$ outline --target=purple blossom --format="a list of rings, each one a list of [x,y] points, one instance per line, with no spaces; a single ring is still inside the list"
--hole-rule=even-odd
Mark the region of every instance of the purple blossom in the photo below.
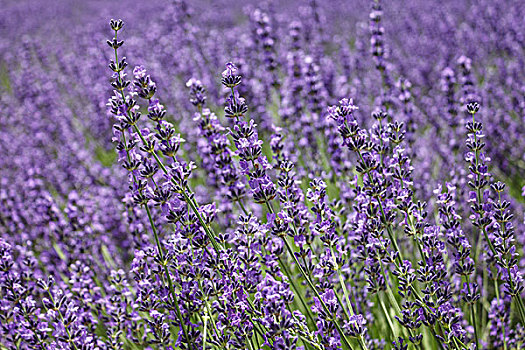
[[[523,346],[525,317],[523,273],[524,268],[525,112],[523,9],[521,1],[356,2],[351,5],[327,2],[249,2],[241,9],[229,0],[218,6],[203,6],[182,0],[133,4],[83,2],[81,8],[65,1],[5,4],[0,39],[0,346],[7,349],[306,349],[516,349]],[[111,20],[108,27],[99,21],[109,13],[117,13],[127,20]]]

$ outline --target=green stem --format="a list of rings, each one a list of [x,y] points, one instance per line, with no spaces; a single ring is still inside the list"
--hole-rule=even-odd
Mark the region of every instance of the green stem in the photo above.
[[[250,317],[250,320],[256,331],[257,332],[264,338],[263,334],[264,334],[262,330],[259,329],[260,325],[257,322],[253,321]],[[247,299],[248,303],[253,311],[255,311],[256,310],[254,305],[252,301],[248,298]]]
[[[180,326],[182,329],[187,342],[191,350],[194,346],[190,340],[186,326],[178,303],[178,299],[175,291],[169,270],[164,259],[164,253],[158,236],[157,231],[150,212],[149,208],[146,203],[144,206],[146,210],[150,224],[151,225],[158,251],[159,251],[160,258],[163,263],[163,268],[168,282],[168,286],[173,299],[173,303],[175,307],[176,314],[180,322]]]
[[[311,310],[308,306],[303,296],[300,292],[300,290],[297,286],[293,277],[287,267],[283,262],[281,258],[282,257],[278,257],[278,260],[286,275],[287,275],[290,282],[292,286],[296,293],[295,293],[299,298],[305,310],[307,316],[311,322],[315,325],[315,322],[313,317],[311,314]]]
[[[321,297],[319,293],[306,273],[301,266],[294,253],[292,248],[284,236],[283,239],[289,253],[293,258],[296,265],[312,290],[318,299],[322,306],[325,312],[329,315],[331,315],[330,311]],[[337,322],[333,321],[333,323],[337,329],[340,335],[342,341],[348,348],[353,349],[350,344],[340,325]]]
[[[382,299],[379,295],[379,293],[378,292],[377,297],[378,301],[381,307],[386,318],[394,339],[396,339],[399,337],[398,336],[397,332],[396,332],[390,316],[386,307],[383,300]]]
[[[72,341],[72,336],[66,323],[65,324],[65,320],[59,308],[56,308],[56,310],[64,327],[65,330],[68,337],[68,343],[71,343],[73,349],[78,350],[78,349],[74,343]],[[54,308],[55,306],[55,301],[52,294],[50,290],[48,289],[47,291],[50,299],[53,304]]]
[[[479,344],[479,339],[477,323],[476,309],[474,303],[470,303],[470,311],[471,321],[473,325],[475,338],[476,348],[476,349],[480,349]],[[469,277],[465,276],[465,281],[467,285],[467,289],[469,294],[471,293],[470,282],[469,284],[468,278]]]
[[[352,305],[350,301],[349,293],[347,289],[345,282],[344,284],[344,279],[342,275],[341,270],[337,262],[334,250],[332,245],[330,245],[330,249],[334,265],[336,266],[336,268],[339,280],[347,305],[348,311],[349,311],[349,315],[347,314],[348,319],[355,314]],[[369,350],[368,349],[362,335],[359,335],[358,340],[359,338],[359,343],[362,349],[367,350]],[[345,310],[344,306],[342,302],[340,302],[341,306],[342,306],[343,310]]]
[[[211,230],[211,229],[204,221],[196,205],[196,202],[193,202],[189,197],[185,191],[182,192],[182,193],[185,199],[190,206],[190,207],[197,217],[206,234],[208,238],[211,242],[216,252],[217,252],[218,254],[221,249],[215,239],[214,235]]]
[[[504,350],[507,350],[506,330],[505,324],[503,319],[500,319],[501,323],[502,321],[503,340]],[[500,299],[499,288],[498,281],[495,277],[494,279],[494,286],[497,299],[499,305]]]
[[[204,323],[203,330],[203,350],[207,349],[206,348],[206,344],[207,330],[207,323],[208,317],[206,314],[203,318]]]

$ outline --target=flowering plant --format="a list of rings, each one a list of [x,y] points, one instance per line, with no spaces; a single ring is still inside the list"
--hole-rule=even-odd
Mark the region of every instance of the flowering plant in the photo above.
[[[384,3],[374,0],[368,10],[311,1],[284,16],[268,3],[247,6],[248,22],[235,23],[234,9],[193,11],[183,0],[162,4],[164,13],[141,33],[142,20],[151,14],[145,10],[135,21],[111,20],[109,30],[73,24],[75,46],[67,41],[67,33],[53,33],[65,41],[55,46],[20,34],[15,53],[0,53],[1,106],[0,231],[0,350],[9,349],[185,349],[346,349],[520,349],[525,347],[524,236],[525,157],[523,62],[525,37],[520,26],[524,11],[519,1],[468,3]],[[109,35],[104,51],[91,41]],[[109,70],[100,62],[102,53],[109,57]]]

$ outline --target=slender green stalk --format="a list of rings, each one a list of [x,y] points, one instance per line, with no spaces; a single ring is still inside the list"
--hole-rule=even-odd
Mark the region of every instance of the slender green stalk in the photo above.
[[[316,295],[325,310],[326,314],[330,314],[329,310],[324,302],[321,298],[317,290],[311,281],[308,274],[304,270],[301,266],[294,253],[292,248],[287,241],[286,237],[282,237],[289,252],[304,278],[307,282]],[[341,338],[347,346],[351,349],[352,348],[341,327],[337,322],[333,321],[333,322],[337,329],[339,333]],[[270,213],[274,213],[273,209],[269,204],[268,209]],[[270,202],[266,201],[267,205]],[[344,308],[342,304],[341,308],[342,306],[344,311]]]
[[[377,297],[378,301],[384,314],[391,331],[393,338],[396,339],[398,338],[398,334],[392,322],[391,318],[382,298],[378,295],[380,294],[378,292]]]
[[[197,207],[196,202],[192,201],[189,197],[187,193],[183,191],[182,193],[185,199],[185,200],[190,206],[193,212],[194,212],[198,219],[201,225],[205,231],[208,238],[211,242],[214,248],[217,253],[221,250],[221,248],[215,239],[214,235],[211,228],[205,223]]]
[[[70,331],[61,312],[59,308],[56,308],[55,310],[58,314],[61,321],[63,325],[65,330],[68,337],[68,343],[70,343],[72,345],[73,349],[78,350],[77,346],[72,342],[72,336]],[[50,290],[48,289],[47,291],[50,299],[54,306],[55,306],[55,301],[52,294]]]
[[[504,320],[502,319],[501,318],[503,335],[503,340],[504,350],[507,350],[506,328],[505,325]],[[500,302],[500,298],[498,281],[497,278],[494,278],[494,286],[497,299],[498,303]]]
[[[333,251],[333,246],[330,246],[331,255],[332,255],[333,262],[336,267],[337,272],[342,291],[346,300],[347,306],[349,313],[348,319],[355,314],[352,305],[350,301],[349,293],[348,291],[342,275],[340,267],[338,266],[334,250]],[[358,339],[361,347],[362,349],[367,350],[367,347],[362,335],[359,335]],[[343,310],[344,310],[344,306],[342,302],[339,303],[342,305]]]
[[[211,322],[216,335],[218,336],[219,335],[219,331],[218,330],[214,318],[213,320],[213,315],[210,308],[208,301],[209,300],[206,300],[205,305],[208,317],[210,318],[212,322]]]
[[[321,304],[324,310],[327,314],[331,315],[330,311],[325,303],[322,299],[319,293],[306,273],[301,266],[294,253],[292,248],[288,242],[284,237],[283,240],[288,251],[294,260],[295,263],[298,268],[310,287],[311,288]],[[341,327],[337,322],[333,321],[333,322],[339,333],[342,341],[348,348],[353,349],[345,334]]]
[[[296,284],[294,279],[291,273],[288,269],[285,263],[283,263],[282,259],[278,256],[278,260],[286,275],[287,275],[290,282],[296,294],[300,300],[305,310],[307,316],[315,326],[315,322],[312,315],[311,314],[311,310],[308,306],[308,305],[304,299],[303,295],[300,292],[300,290]]]
[[[475,305],[474,303],[470,303],[470,315],[471,320],[474,330],[476,349],[480,349],[479,344],[479,339],[477,323],[476,310]],[[465,278],[465,282],[467,286],[468,293],[470,294],[471,290],[469,281],[468,276],[464,276]]]
[[[254,349],[251,339],[247,342],[247,343],[249,347],[250,350],[254,350]]]
[[[206,315],[204,315],[203,318],[204,323],[203,328],[203,350],[206,349],[206,344],[207,330],[207,326],[208,316]]]
[[[340,267],[338,266],[334,250],[333,251],[333,246],[330,246],[330,249],[334,265],[336,266],[336,269],[341,288],[343,292],[349,313],[352,317],[355,314],[352,305],[350,301],[349,293],[348,291],[342,275]]]
[[[162,247],[158,236],[157,231],[150,212],[149,208],[146,203],[144,206],[146,210],[150,224],[152,228],[157,246],[159,252],[160,258],[163,263],[163,268],[168,282],[168,286],[173,299],[173,303],[175,307],[176,314],[179,320],[184,334],[190,348],[191,349],[193,348],[193,344],[190,340],[186,326],[178,303],[178,299],[176,294],[168,267],[164,260],[164,255]]]
[[[264,335],[263,331],[258,328],[260,327],[259,323],[257,323],[250,319],[254,328],[263,338],[264,340]],[[253,311],[255,311],[255,307],[252,301],[248,298],[246,299],[248,302],[248,303]]]

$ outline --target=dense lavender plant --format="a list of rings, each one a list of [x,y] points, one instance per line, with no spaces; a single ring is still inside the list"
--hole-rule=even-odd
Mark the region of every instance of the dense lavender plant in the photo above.
[[[293,1],[289,3],[249,2],[241,9],[230,0],[212,4],[171,0],[128,4],[88,1],[79,4],[57,0],[32,5],[24,1],[6,3],[0,27],[0,336],[0,349],[119,349],[304,349],[522,349],[525,345],[524,267],[525,114],[523,5],[520,1],[387,2],[378,0],[346,2]],[[111,20],[109,47],[100,44],[108,36],[107,15],[117,13],[128,21]]]

